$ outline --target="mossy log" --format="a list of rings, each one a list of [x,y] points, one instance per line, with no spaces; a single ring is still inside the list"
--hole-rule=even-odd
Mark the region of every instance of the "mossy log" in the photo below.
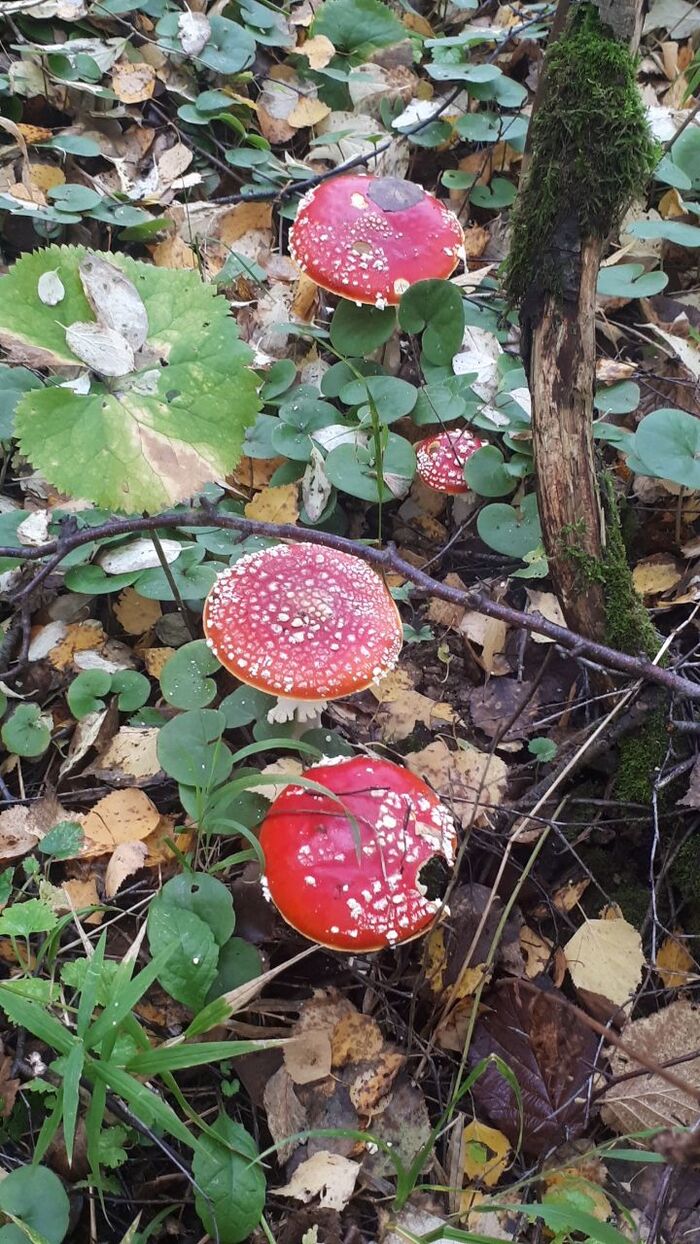
[[[604,562],[606,554],[605,522],[599,498],[592,431],[595,372],[595,317],[597,276],[603,243],[635,195],[642,193],[657,156],[635,80],[636,63],[631,50],[641,23],[642,0],[622,0],[616,4],[614,26],[609,25],[610,5],[604,0],[561,0],[555,21],[556,38],[548,49],[531,125],[524,183],[513,214],[510,251],[505,272],[509,300],[520,309],[523,354],[532,392],[534,455],[543,538],[556,591],[569,627],[589,637],[604,641],[607,631],[604,576],[581,578],[581,558],[572,557],[573,544],[586,561]]]

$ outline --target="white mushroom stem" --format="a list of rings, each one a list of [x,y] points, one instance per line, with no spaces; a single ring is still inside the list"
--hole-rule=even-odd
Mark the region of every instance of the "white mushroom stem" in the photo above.
[[[322,721],[322,714],[328,704],[328,700],[306,700],[282,697],[278,697],[272,708],[268,711],[267,720],[272,724],[283,724],[293,720],[305,724],[306,729],[320,728]]]

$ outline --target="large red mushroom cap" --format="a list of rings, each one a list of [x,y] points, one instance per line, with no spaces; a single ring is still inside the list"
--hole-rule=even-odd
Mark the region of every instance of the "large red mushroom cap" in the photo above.
[[[397,304],[410,285],[425,279],[449,277],[464,254],[464,234],[457,217],[436,198],[413,183],[400,179],[348,173],[319,183],[303,197],[290,232],[289,250],[297,265],[319,286],[341,297],[382,308]]]
[[[342,697],[363,689],[384,676],[395,664],[403,643],[402,621],[389,591],[380,576],[360,558],[332,549],[301,542],[281,544],[245,556],[219,575],[205,602],[203,622],[207,643],[223,666],[245,684],[292,701],[318,702]]]
[[[438,491],[451,495],[463,494],[469,491],[464,474],[464,468],[468,459],[487,442],[476,437],[469,429],[464,428],[456,431],[446,431],[418,442],[415,447],[418,477],[428,486]]]
[[[419,777],[387,760],[366,757],[324,762],[307,770],[305,776],[332,791],[342,802],[342,807],[330,796],[294,785],[287,786],[273,802],[261,828],[260,841],[266,860],[265,890],[285,920],[307,938],[336,950],[376,951],[417,936],[431,923],[442,902],[431,894],[429,862],[436,861],[444,867],[454,861],[456,838],[452,817],[433,792]]]

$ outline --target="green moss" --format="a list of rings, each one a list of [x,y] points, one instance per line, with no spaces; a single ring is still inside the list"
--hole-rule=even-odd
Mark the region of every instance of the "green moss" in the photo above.
[[[682,845],[676,855],[670,869],[670,878],[672,882],[678,889],[685,900],[694,905],[700,905],[700,835],[691,835]]]
[[[621,801],[648,804],[652,797],[655,772],[663,763],[668,747],[668,737],[666,717],[660,709],[650,714],[638,732],[627,736],[620,742],[618,767],[615,779],[614,793]]]
[[[606,617],[606,639],[610,646],[633,655],[643,654],[649,657],[655,656],[662,641],[632,581],[612,479],[606,473],[600,482],[606,520],[606,546],[603,559],[596,560],[580,548],[581,532],[570,528],[563,531],[561,536],[567,554],[579,567],[583,590],[586,584],[599,583],[603,589]]]
[[[635,81],[636,62],[626,47],[608,34],[592,4],[576,4],[563,35],[547,52],[543,95],[530,129],[531,159],[525,183],[520,192],[513,212],[510,254],[504,269],[507,294],[514,305],[552,293],[562,297],[568,288],[576,289],[580,239],[606,236],[620,218],[632,198],[643,189],[658,157]]]

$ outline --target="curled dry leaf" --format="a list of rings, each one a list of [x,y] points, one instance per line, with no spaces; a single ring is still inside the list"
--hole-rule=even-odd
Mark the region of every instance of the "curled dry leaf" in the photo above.
[[[148,317],[145,306],[133,282],[117,267],[97,255],[88,254],[79,263],[79,273],[84,292],[100,324],[112,330],[126,340],[133,351],[138,351],[146,341],[149,329]]]
[[[298,1146],[299,1141],[293,1140],[283,1143],[286,1137],[291,1137],[304,1130],[307,1123],[306,1112],[294,1090],[294,1083],[285,1066],[281,1066],[270,1078],[265,1086],[263,1100],[269,1130],[277,1149],[278,1160],[282,1163],[286,1162]]]
[[[146,844],[141,841],[120,842],[111,856],[106,869],[104,885],[105,897],[110,900],[116,895],[124,881],[144,866],[148,850]]]
[[[114,549],[108,549],[99,554],[96,560],[106,573],[114,575],[158,567],[161,561],[152,539],[143,537],[129,542]],[[165,538],[159,542],[164,558],[169,564],[175,561],[182,551],[182,546],[178,541]]]
[[[308,60],[310,69],[315,70],[325,68],[330,62],[336,53],[336,49],[330,39],[324,35],[318,35],[306,40],[302,45],[296,47],[295,52]]]
[[[388,674],[371,688],[372,693],[379,702],[377,718],[380,725],[382,738],[386,743],[396,742],[406,738],[413,732],[418,721],[432,729],[444,728],[445,724],[455,724],[458,720],[453,708],[448,703],[438,703],[414,690],[411,675],[405,670],[398,669]]]
[[[311,1030],[304,1033],[303,1037],[291,1040],[284,1048],[284,1061],[288,1073],[294,1084],[308,1084],[325,1078],[330,1074],[332,1062],[331,1042],[328,1033],[321,1030],[315,1031]]]
[[[285,1195],[306,1203],[318,1196],[320,1207],[341,1211],[348,1203],[352,1195],[360,1168],[358,1163],[340,1155],[326,1151],[318,1151],[298,1166],[288,1184],[277,1190],[279,1195]]]
[[[656,969],[666,989],[675,989],[687,986],[693,981],[697,979],[697,966],[686,946],[679,938],[680,930],[676,930],[676,936],[667,936],[659,948],[656,959]]]
[[[37,288],[38,295],[41,302],[46,305],[54,306],[61,302],[65,295],[65,288],[56,271],[49,271],[42,274],[39,278]]]
[[[125,376],[134,370],[134,356],[133,349],[122,335],[114,330],[96,323],[86,321],[73,323],[65,329],[66,341],[73,354],[83,362],[92,370],[101,375],[111,377]]]

